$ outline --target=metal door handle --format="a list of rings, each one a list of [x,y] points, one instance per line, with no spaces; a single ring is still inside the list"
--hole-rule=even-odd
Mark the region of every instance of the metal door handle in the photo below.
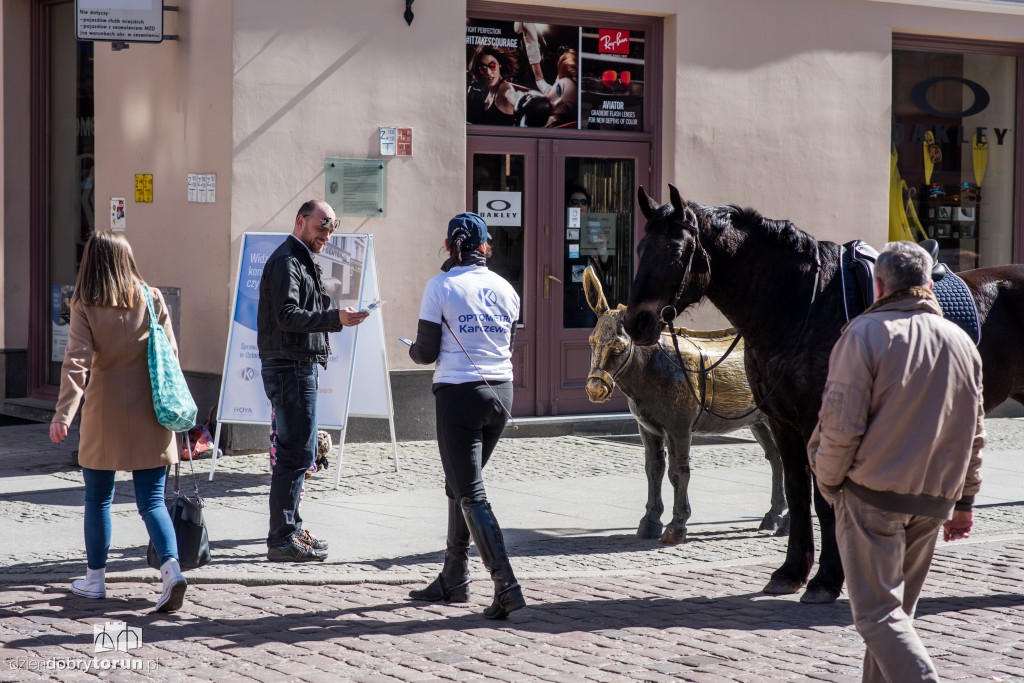
[[[546,264],[544,267],[544,299],[546,300],[550,298],[550,283],[552,279],[562,285],[562,281],[557,277],[550,274],[550,267]]]

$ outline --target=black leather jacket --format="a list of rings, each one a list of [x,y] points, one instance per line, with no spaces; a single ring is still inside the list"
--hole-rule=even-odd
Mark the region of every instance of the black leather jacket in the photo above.
[[[325,366],[330,352],[328,333],[342,330],[338,309],[330,307],[330,297],[325,294],[318,268],[313,261],[309,251],[298,239],[290,235],[272,254],[265,263],[260,286],[257,321],[257,343],[261,359],[282,359],[315,362]]]

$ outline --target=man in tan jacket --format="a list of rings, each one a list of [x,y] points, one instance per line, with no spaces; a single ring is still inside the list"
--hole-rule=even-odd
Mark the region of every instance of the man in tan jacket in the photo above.
[[[985,443],[981,359],[968,336],[954,324],[944,319],[931,289],[931,256],[912,242],[888,243],[875,265],[875,303],[847,325],[832,351],[819,421],[808,445],[810,461],[821,494],[836,507],[836,533],[855,625],[867,645],[862,680],[896,683],[939,680],[934,665],[913,628],[912,617],[933,556],[938,528],[943,525],[945,541],[968,537],[973,523],[972,504],[980,485],[981,450]]]

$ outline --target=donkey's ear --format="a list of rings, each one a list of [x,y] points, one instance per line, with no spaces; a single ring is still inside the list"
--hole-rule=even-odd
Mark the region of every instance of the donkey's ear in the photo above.
[[[587,302],[589,306],[599,317],[610,309],[601,285],[593,266],[588,265],[583,272],[583,286]]]
[[[652,215],[658,207],[659,205],[652,200],[647,194],[642,186],[638,186],[638,201],[641,211],[645,217],[645,218],[650,219]]]
[[[685,220],[685,214],[684,210],[686,206],[686,202],[682,198],[679,192],[675,186],[669,184],[670,198],[670,202],[674,209],[677,217],[681,220]]]

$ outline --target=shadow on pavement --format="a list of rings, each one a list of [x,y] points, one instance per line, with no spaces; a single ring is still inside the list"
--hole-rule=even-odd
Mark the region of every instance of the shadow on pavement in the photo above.
[[[185,612],[170,616],[138,611],[148,609],[157,592],[147,590],[147,597],[111,598],[101,601],[82,600],[53,588],[42,598],[22,604],[15,613],[22,618],[121,619],[144,628],[147,643],[181,641],[185,625],[189,638],[213,638],[230,643],[213,649],[229,652],[235,645],[248,648],[285,641],[295,644],[346,637],[353,638],[370,635],[412,636],[442,631],[503,627],[519,632],[546,634],[589,632],[612,638],[632,639],[646,637],[626,629],[646,628],[661,629],[680,627],[699,629],[777,631],[818,627],[852,627],[849,605],[845,600],[829,605],[806,606],[792,600],[772,598],[757,593],[719,597],[653,598],[621,598],[534,602],[505,621],[489,621],[480,614],[486,597],[478,592],[472,604],[449,606],[418,602],[385,603],[332,610],[270,614],[255,618],[232,618],[230,608],[220,614],[206,596],[205,605],[190,606],[186,599]],[[919,615],[936,615],[1024,606],[1024,594],[996,594],[985,596],[959,596],[921,599]],[[8,641],[10,649],[81,643],[81,635],[52,633]],[[223,602],[231,603],[230,593]],[[528,584],[525,591],[530,601]]]
[[[701,544],[723,547],[725,553],[729,543],[741,540],[763,538],[766,542],[764,555],[775,552],[769,542],[773,537],[771,532],[756,531],[756,519],[749,528],[717,528],[704,531],[690,530],[687,542],[678,546],[664,546],[656,539],[638,539],[634,532],[610,534],[608,529],[530,529],[506,528],[505,533],[513,562],[528,563],[531,558],[572,557],[588,557],[596,555],[625,555],[636,553],[686,552],[686,547]],[[265,565],[265,537],[252,538],[218,539],[211,536],[210,543],[213,559],[209,567],[229,571],[233,568],[244,569],[254,577],[268,576],[272,570]],[[335,551],[322,567],[321,578],[328,578],[331,572],[345,573],[345,567],[383,570],[413,568],[442,563],[443,557],[443,539],[438,536],[438,550],[386,558],[345,560],[344,550]],[[4,565],[1,575],[38,575],[42,579],[79,575],[84,572],[85,553],[84,546],[76,557]],[[108,574],[145,569],[146,545],[110,549],[107,567]],[[475,546],[471,546],[471,560],[478,564],[479,558]],[[287,565],[274,565],[286,571]],[[202,583],[203,576],[197,576],[197,582]]]

